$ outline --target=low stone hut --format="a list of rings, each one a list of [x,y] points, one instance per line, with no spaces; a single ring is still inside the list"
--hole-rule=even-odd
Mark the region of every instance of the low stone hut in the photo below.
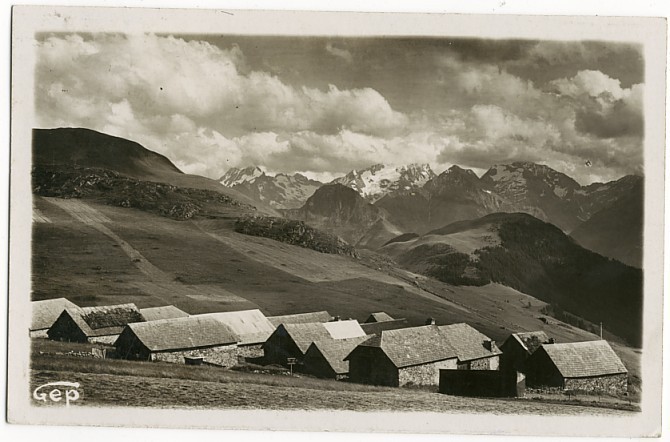
[[[138,308],[133,303],[109,306],[87,307],[72,309],[68,308],[63,311],[47,333],[49,339],[72,342],[94,342],[108,344],[113,344],[126,325],[133,323],[145,321]]]
[[[140,312],[146,321],[152,321],[166,319],[171,319],[190,316],[189,314],[172,305],[166,305],[168,306],[155,307],[140,309]]]
[[[347,320],[345,321],[335,321],[324,323],[282,324],[273,332],[263,346],[265,362],[269,363],[286,364],[288,358],[295,358],[298,362],[302,362],[303,358],[309,347],[313,342],[321,340],[345,339],[366,336],[364,332],[356,320]]]
[[[365,319],[365,323],[375,323],[388,321],[392,321],[395,319],[392,317],[384,312],[376,312],[371,314],[370,314],[366,320]]]
[[[258,309],[251,310],[211,313],[197,316],[203,316],[210,317],[229,327],[238,337],[238,343],[237,354],[241,357],[256,358],[264,356],[262,347],[265,342],[275,330],[275,328],[265,315]]]
[[[64,310],[68,309],[75,310],[79,308],[77,305],[65,298],[56,298],[47,300],[35,301],[31,302],[31,308],[32,318],[29,333],[30,338],[47,338],[48,331]]]
[[[457,323],[438,327],[447,343],[456,350],[458,361],[457,368],[463,370],[498,370],[500,357],[502,352],[496,345],[495,341],[465,323]]]
[[[349,362],[344,360],[347,355],[360,343],[370,338],[372,336],[362,336],[358,337],[341,339],[325,339],[316,341],[311,344],[304,355],[304,371],[318,377],[324,378],[343,379],[348,377],[349,371]]]
[[[544,344],[539,348],[527,359],[526,364],[527,385],[534,388],[545,387],[596,393],[623,394],[627,392],[628,373],[626,368],[607,341],[603,340],[573,343],[553,344]]]
[[[437,326],[433,325],[426,326],[405,328],[393,330],[386,330],[356,346],[344,360],[349,362],[349,379],[354,382],[376,385],[401,386],[410,384],[415,385],[439,385],[439,369],[457,369],[458,357],[456,349],[449,344]]]
[[[513,333],[504,341],[500,348],[503,352],[501,356],[501,370],[517,371],[525,374],[525,363],[529,356],[533,354],[541,345],[550,343],[550,339],[543,330],[530,332]]]
[[[201,358],[208,363],[227,367],[235,365],[237,361],[236,349],[238,337],[231,329],[215,319],[204,315],[192,316],[136,323],[127,325],[114,344],[116,349],[116,353],[120,358],[128,359],[184,363],[186,358]]]
[[[323,323],[331,321],[332,317],[328,311],[318,311],[317,312],[313,312],[294,314],[275,316],[268,317],[268,320],[272,323],[275,328],[282,324],[291,324],[314,323]]]

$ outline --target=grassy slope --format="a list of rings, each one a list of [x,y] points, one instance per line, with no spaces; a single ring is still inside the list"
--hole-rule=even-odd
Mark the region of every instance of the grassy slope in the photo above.
[[[250,374],[203,366],[195,367],[175,364],[93,359],[56,354],[59,346],[65,346],[64,351],[85,351],[84,346],[74,347],[70,344],[38,342],[33,347],[31,378],[31,389],[55,379],[67,379],[81,384],[80,397],[74,406],[87,405],[146,407],[273,409],[323,409],[357,411],[401,411],[493,413],[562,414],[574,415],[586,413],[593,414],[621,415],[629,412],[610,409],[600,409],[561,404],[543,403],[537,401],[502,399],[474,399],[443,395],[427,390],[414,390],[369,386],[305,377],[291,377],[283,375]]]

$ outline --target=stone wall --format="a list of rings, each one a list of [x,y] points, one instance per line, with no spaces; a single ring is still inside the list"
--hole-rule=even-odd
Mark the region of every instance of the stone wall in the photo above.
[[[627,374],[617,374],[615,375],[610,375],[597,377],[583,378],[566,378],[564,386],[566,390],[572,390],[597,393],[604,393],[617,395],[621,395],[627,393],[628,379]]]
[[[402,368],[398,369],[398,382],[399,386],[411,384],[412,385],[423,385],[421,386],[439,385],[439,377],[440,369],[457,369],[457,359],[448,359],[448,360]]]
[[[236,350],[236,345],[226,345],[222,346],[214,347],[202,349],[168,352],[151,353],[151,361],[159,361],[184,364],[184,357],[203,357],[204,361],[213,364],[229,367],[236,365],[238,361]]]
[[[463,370],[499,370],[499,355],[494,357],[486,358],[463,362],[458,362],[458,369]]]
[[[29,333],[29,337],[32,338],[48,338],[48,334],[47,333],[48,329],[43,329],[41,330],[31,330]]]
[[[90,337],[88,338],[88,342],[93,343],[97,343],[104,344],[113,345],[119,336],[120,335],[116,334],[114,335],[98,336],[94,337]]]

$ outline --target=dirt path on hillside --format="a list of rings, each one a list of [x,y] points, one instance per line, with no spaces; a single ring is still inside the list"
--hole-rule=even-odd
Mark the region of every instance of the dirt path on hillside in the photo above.
[[[174,280],[174,276],[163,271],[153,264],[136,249],[104,224],[113,223],[108,217],[81,200],[53,198],[41,198],[58,207],[70,215],[73,219],[93,228],[111,239],[130,259],[133,265],[137,267],[142,273],[148,277],[148,281],[130,283],[131,286],[135,287],[140,291],[165,300],[170,299],[178,302],[179,296],[186,296],[197,301],[211,301],[231,303],[249,303],[249,301],[221,287],[210,285],[196,286],[183,284]]]

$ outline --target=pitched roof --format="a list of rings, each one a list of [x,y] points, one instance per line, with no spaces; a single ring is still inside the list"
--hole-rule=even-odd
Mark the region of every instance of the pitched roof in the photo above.
[[[323,325],[329,333],[333,339],[343,339],[364,336],[365,334],[360,325],[356,320],[344,320],[342,321],[335,321],[323,323]]]
[[[543,344],[548,344],[549,338],[544,331],[535,331],[531,332],[514,333],[510,336],[517,341],[528,354],[532,354]]]
[[[464,322],[437,327],[443,334],[447,342],[456,350],[459,361],[468,361],[499,355],[502,353],[495,345],[492,349],[486,348],[485,342],[492,340]]]
[[[317,348],[326,361],[336,374],[345,374],[349,372],[349,361],[344,359],[356,346],[371,336],[361,336],[357,337],[344,339],[326,339],[313,342],[306,352],[310,352]]]
[[[597,341],[591,341],[574,343],[552,344],[545,344],[541,347],[547,354],[564,378],[574,378],[598,376],[612,374],[627,373],[627,369],[606,340],[599,340]]]
[[[369,335],[374,334],[378,334],[385,330],[390,330],[408,327],[408,323],[406,319],[402,318],[403,319],[394,319],[389,321],[365,323],[359,324],[365,333]]]
[[[414,327],[391,330],[386,330],[360,344],[362,346],[381,348],[394,365],[399,368],[430,363],[457,357],[457,351],[444,339],[444,335],[434,324],[425,326]],[[350,355],[344,359],[349,360]]]
[[[50,328],[56,320],[66,308],[69,308],[75,310],[79,308],[77,305],[65,298],[56,298],[58,299],[53,299],[31,302],[32,312],[32,319],[30,329],[31,331],[38,330],[42,330]]]
[[[391,316],[384,312],[377,312],[375,313],[370,314],[370,316],[366,319],[365,323],[373,323],[378,322],[391,321],[395,319],[391,317]]]
[[[104,336],[111,335],[120,334],[125,326],[130,323],[145,321],[135,304],[130,303],[124,304],[108,306],[86,307],[74,309],[67,308],[62,314],[68,314],[83,332],[88,337]]]
[[[188,349],[236,344],[238,336],[227,326],[214,318],[203,315],[159,320],[141,323],[128,324],[127,328],[151,351],[162,351]],[[125,329],[123,333],[129,332]]]
[[[278,327],[281,324],[315,323],[322,322],[328,322],[332,318],[329,312],[325,311],[319,311],[315,312],[285,315],[268,317],[268,320],[272,323],[274,327]]]
[[[356,320],[347,320],[345,321],[336,321],[324,323],[281,324],[281,326],[292,339],[303,354],[307,351],[312,342],[319,340],[336,339],[344,339],[365,336],[365,334]]]
[[[211,313],[197,316],[207,316],[215,319],[228,326],[239,337],[238,344],[241,345],[256,344],[265,342],[274,331],[275,328],[265,315],[258,309],[251,310]]]
[[[172,305],[166,305],[168,306],[155,307],[140,309],[140,312],[146,321],[154,321],[164,319],[168,319],[184,317],[189,316],[187,313]]]

